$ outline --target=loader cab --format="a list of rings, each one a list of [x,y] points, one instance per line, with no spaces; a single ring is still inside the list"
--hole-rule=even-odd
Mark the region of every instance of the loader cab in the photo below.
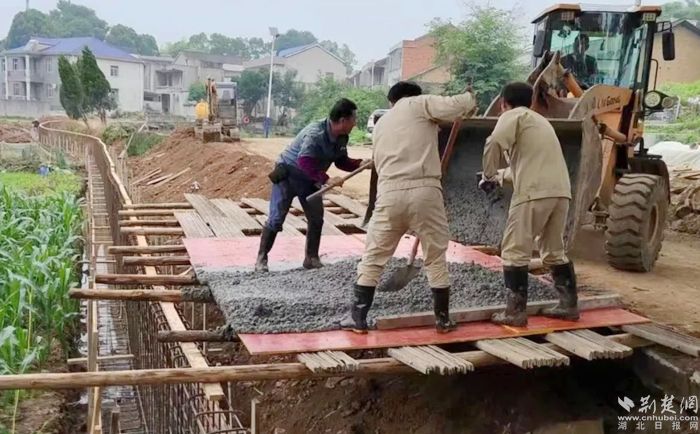
[[[663,33],[664,52],[664,60],[672,60],[675,55],[672,29],[670,23],[659,22],[658,18],[661,13],[661,8],[656,6],[610,6],[574,5],[569,4],[555,6],[545,11],[533,21],[534,26],[533,47],[533,65],[548,51],[561,53],[562,65],[573,73],[581,87],[585,89],[600,84],[624,88],[644,93],[655,89],[655,83],[649,86],[652,64],[658,69],[658,62],[652,59],[653,45],[656,33]]]

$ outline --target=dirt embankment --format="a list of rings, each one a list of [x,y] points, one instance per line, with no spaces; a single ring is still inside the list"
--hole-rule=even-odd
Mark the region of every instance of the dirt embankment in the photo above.
[[[211,198],[225,198],[238,199],[242,197],[252,197],[269,198],[271,184],[267,176],[272,167],[272,162],[263,157],[250,153],[239,143],[203,143],[195,138],[191,129],[178,130],[143,156],[130,159],[131,180],[138,180],[157,169],[162,171],[150,179],[150,181],[169,174],[176,174],[188,170],[170,181],[147,186],[148,181],[139,183],[141,202],[173,202],[184,201],[184,193],[196,192]]]

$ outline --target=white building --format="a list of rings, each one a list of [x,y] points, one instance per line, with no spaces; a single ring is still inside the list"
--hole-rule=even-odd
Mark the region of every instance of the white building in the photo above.
[[[288,70],[293,70],[297,72],[296,80],[308,86],[317,83],[320,78],[330,77],[338,81],[345,81],[347,76],[346,66],[343,60],[317,43],[307,45],[281,50],[274,59],[274,65],[275,71],[283,73]],[[247,62],[243,65],[246,70],[268,69],[270,64],[270,57],[268,56]]]

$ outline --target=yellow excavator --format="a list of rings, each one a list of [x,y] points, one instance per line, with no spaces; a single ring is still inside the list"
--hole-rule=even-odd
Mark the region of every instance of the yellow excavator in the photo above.
[[[210,78],[205,82],[206,92],[206,101],[202,101],[195,106],[196,121],[195,122],[195,137],[201,140],[205,143],[211,142],[232,141],[236,141],[240,140],[240,134],[237,123],[237,106],[236,83],[230,82],[224,82],[218,83]]]
[[[671,23],[660,21],[661,8],[656,6],[596,6],[580,4],[560,4],[547,9],[533,21],[535,31],[532,50],[534,69],[526,79],[535,89],[532,108],[548,118],[554,127],[560,140],[570,175],[573,195],[565,235],[567,249],[574,245],[577,231],[584,222],[605,230],[605,248],[609,264],[619,269],[646,272],[652,269],[660,251],[670,196],[668,173],[665,163],[657,156],[648,154],[643,137],[643,121],[646,115],[674,104],[676,100],[650,86],[653,69],[658,70],[658,62],[652,58],[654,46],[660,36],[664,61],[675,58],[674,38]],[[476,188],[475,174],[480,173],[484,143],[496,124],[499,114],[500,100],[496,98],[481,117],[470,118],[463,122],[443,179],[445,199],[452,239],[463,244],[498,247],[503,233],[512,191],[505,188],[489,196]],[[442,128],[440,141],[442,149],[447,140],[450,128]],[[376,185],[371,185],[368,214],[373,208]]]

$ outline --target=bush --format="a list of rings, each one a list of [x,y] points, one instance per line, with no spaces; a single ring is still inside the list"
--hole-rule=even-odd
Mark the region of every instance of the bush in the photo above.
[[[700,115],[694,114],[680,116],[677,121],[669,124],[647,124],[645,132],[657,135],[658,141],[676,141],[687,144],[700,143]]]
[[[133,138],[130,144],[127,152],[129,156],[138,156],[142,155],[146,153],[153,147],[159,144],[163,141],[165,137],[157,134],[149,133],[136,133]]]
[[[384,90],[371,90],[351,87],[346,84],[337,82],[329,77],[321,81],[304,95],[302,104],[295,119],[296,132],[300,130],[310,122],[326,118],[334,103],[339,99],[343,97],[350,99],[358,106],[357,115],[357,130],[364,130],[369,116],[374,110],[389,107]]]
[[[134,132],[134,128],[132,127],[120,124],[111,124],[103,131],[102,135],[102,139],[105,144],[110,145],[117,141],[126,139]]]

